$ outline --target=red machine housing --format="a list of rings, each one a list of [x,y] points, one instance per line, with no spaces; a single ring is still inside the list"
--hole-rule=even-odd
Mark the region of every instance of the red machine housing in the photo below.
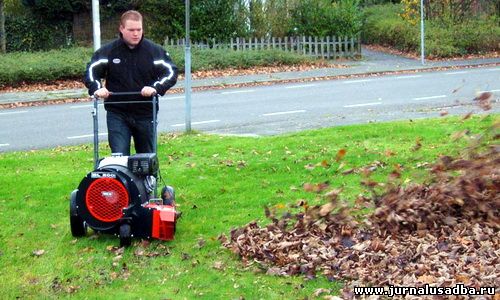
[[[152,237],[157,239],[164,240],[173,240],[175,232],[176,226],[176,212],[174,206],[166,205],[149,204],[145,206],[154,210],[153,211]]]
[[[151,153],[147,159],[152,162],[144,162],[144,153],[138,159],[133,156],[113,160],[100,164],[97,169],[89,173],[80,183],[79,187],[72,192],[70,199],[70,223],[73,236],[85,236],[88,226],[97,232],[119,235],[121,247],[131,245],[131,238],[153,238],[163,240],[173,240],[176,228],[177,214],[173,199],[169,199],[168,203],[164,204],[163,200],[154,198],[153,192],[156,187],[156,169],[150,166],[155,164],[156,155]],[[173,188],[169,187],[172,198],[174,197]]]

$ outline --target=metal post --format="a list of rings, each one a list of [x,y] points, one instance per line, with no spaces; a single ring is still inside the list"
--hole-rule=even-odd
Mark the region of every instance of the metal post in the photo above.
[[[157,123],[158,125],[157,116],[157,112],[158,94],[155,94],[152,99],[153,105],[153,132],[154,136],[153,141],[153,151],[158,157],[157,148]],[[155,178],[153,190],[153,199],[157,199],[158,196],[157,191],[157,178]]]
[[[420,5],[421,11],[420,9],[421,19],[421,61],[422,65],[425,65],[425,39],[424,20],[424,0],[420,0]]]
[[[99,147],[98,126],[98,98],[94,96],[93,97],[93,109],[92,113],[93,117],[93,121],[94,141],[94,169],[98,169],[99,157]]]
[[[185,25],[186,29],[185,52],[185,103],[186,107],[185,116],[185,129],[187,133],[191,132],[191,63],[190,30],[190,0],[185,0]]]
[[[98,50],[101,46],[101,40],[100,23],[99,4],[99,0],[92,0],[92,10],[93,30],[93,41],[94,51]]]
[[[158,125],[157,116],[157,110],[158,96],[156,93],[153,97],[153,132],[154,136],[153,143],[153,151],[156,155],[157,153],[157,123]]]

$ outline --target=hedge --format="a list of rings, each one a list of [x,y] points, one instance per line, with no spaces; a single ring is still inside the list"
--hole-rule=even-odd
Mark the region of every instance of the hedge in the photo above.
[[[16,86],[24,83],[43,82],[49,82],[61,79],[83,79],[85,68],[92,54],[92,49],[79,47],[65,49],[31,53],[25,52],[17,52],[0,55],[0,86]],[[309,62],[312,58],[293,53],[276,50],[242,51],[232,51],[215,49],[205,50],[192,49],[192,71],[232,68],[249,68],[255,66],[267,66],[288,65]],[[167,49],[182,74],[184,70],[184,49],[178,48]]]
[[[425,21],[425,41],[426,55],[429,57],[443,57],[441,58],[471,54],[480,54],[500,50],[500,19],[497,15],[488,17],[479,17],[476,19],[467,20],[460,24],[447,24],[443,22],[435,21]],[[420,51],[420,22],[416,25],[412,25],[402,19],[399,14],[402,10],[400,5],[388,4],[369,7],[364,9],[363,35],[363,42],[370,44],[376,44],[390,46],[405,51]]]

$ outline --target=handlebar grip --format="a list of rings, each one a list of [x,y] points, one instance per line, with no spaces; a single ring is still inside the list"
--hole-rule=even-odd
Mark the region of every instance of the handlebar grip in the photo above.
[[[134,95],[138,96],[136,95],[141,95],[141,92],[139,91],[135,92],[110,92],[110,95],[119,96],[127,96]]]

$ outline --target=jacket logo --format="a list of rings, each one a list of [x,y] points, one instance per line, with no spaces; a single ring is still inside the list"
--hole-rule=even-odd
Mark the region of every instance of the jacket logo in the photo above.
[[[122,61],[118,58],[116,58],[112,60],[114,62],[112,63],[118,64]]]

